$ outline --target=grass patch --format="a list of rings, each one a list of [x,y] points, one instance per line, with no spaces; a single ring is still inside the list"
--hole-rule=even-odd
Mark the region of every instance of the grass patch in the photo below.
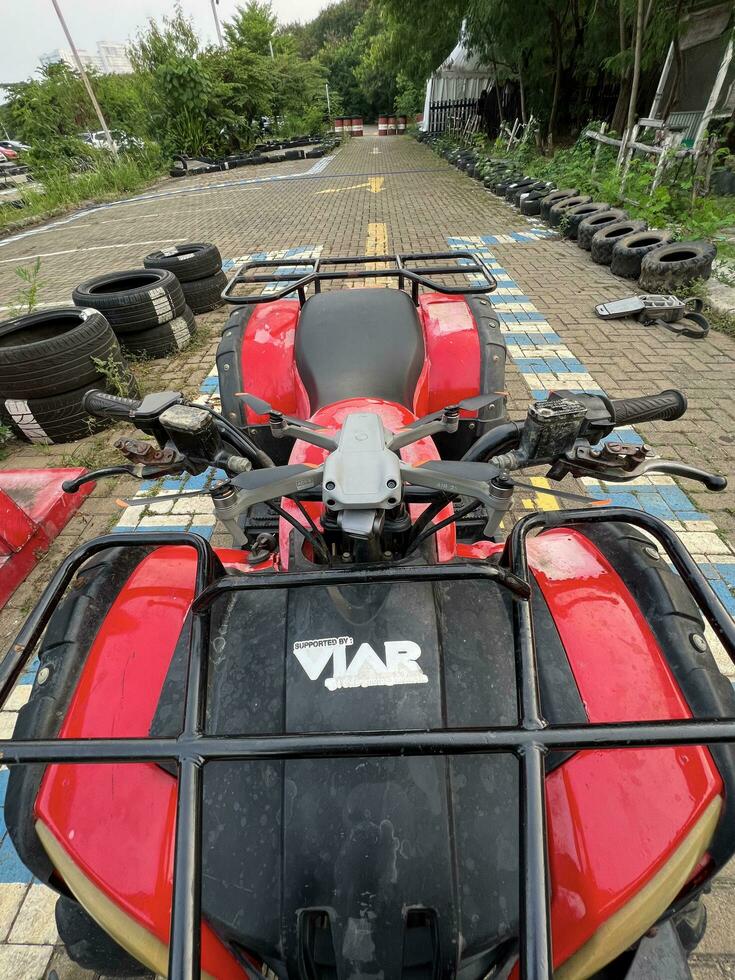
[[[88,202],[100,203],[130,195],[146,187],[164,173],[163,159],[158,151],[121,155],[117,160],[106,157],[87,164],[84,170],[75,171],[61,161],[36,168],[34,172],[35,181],[19,187],[20,207],[8,202],[0,204],[0,232],[7,230],[20,221],[50,216]]]

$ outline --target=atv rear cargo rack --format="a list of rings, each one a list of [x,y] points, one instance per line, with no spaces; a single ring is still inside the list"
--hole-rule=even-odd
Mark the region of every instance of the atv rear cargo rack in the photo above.
[[[0,750],[4,764],[170,762],[178,767],[178,790],[168,975],[171,980],[194,980],[200,976],[203,766],[214,760],[240,761],[509,753],[516,755],[520,769],[519,827],[520,831],[520,968],[522,980],[550,980],[552,973],[545,797],[545,757],[549,751],[735,743],[735,719],[689,720],[549,726],[541,713],[532,605],[515,591],[513,604],[517,692],[520,724],[510,727],[236,736],[207,736],[204,730],[210,608],[216,597],[237,590],[353,584],[357,581],[427,581],[451,577],[504,582],[499,569],[489,563],[340,569],[290,574],[261,573],[229,578],[207,540],[187,531],[110,534],[82,545],[61,564],[0,665],[0,700],[3,705],[28,662],[53,612],[79,568],[93,555],[112,547],[187,546],[197,552],[196,588],[189,645],[183,730],[178,737],[0,740]],[[515,526],[502,553],[501,566],[527,582],[529,574],[526,545],[530,532],[608,522],[632,524],[649,534],[665,552],[735,664],[735,624],[699,568],[671,529],[656,517],[631,509],[602,509],[531,513]]]
[[[301,305],[306,301],[306,289],[313,284],[315,293],[319,293],[323,282],[397,278],[398,288],[405,289],[407,281],[411,283],[411,295],[414,303],[418,305],[419,287],[446,294],[464,295],[489,293],[497,289],[497,282],[483,259],[471,251],[452,251],[448,252],[276,259],[247,261],[241,266],[222,292],[222,298],[233,305],[251,305],[272,302],[297,294]],[[443,278],[450,276],[480,276],[483,282],[457,285],[434,280],[435,275]],[[248,295],[235,295],[234,290],[239,286],[261,287],[266,286],[277,287],[281,282],[286,285],[267,292]],[[362,268],[344,268],[357,265]],[[431,262],[444,264],[426,265]],[[256,272],[263,269],[272,271]],[[413,263],[425,263],[418,266]]]

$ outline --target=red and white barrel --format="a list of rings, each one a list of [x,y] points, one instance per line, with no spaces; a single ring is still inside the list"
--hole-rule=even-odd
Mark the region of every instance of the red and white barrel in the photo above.
[[[407,120],[407,116],[397,116],[397,134],[402,135],[406,133]]]
[[[352,136],[363,136],[363,121],[361,117],[352,117]]]
[[[378,136],[387,136],[388,132],[388,117],[385,115],[380,115],[378,121]]]
[[[397,120],[395,115],[390,115],[388,118],[388,122],[387,135],[396,135],[397,131]]]
[[[339,136],[343,135],[343,117],[335,117],[334,122],[334,131],[335,135]]]

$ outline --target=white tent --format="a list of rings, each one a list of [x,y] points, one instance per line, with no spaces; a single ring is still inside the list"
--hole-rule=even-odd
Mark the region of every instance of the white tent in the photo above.
[[[493,80],[493,72],[491,67],[484,64],[476,54],[471,54],[466,47],[465,25],[463,23],[459,41],[449,56],[434,72],[427,82],[426,88],[422,128],[426,130],[429,124],[430,106],[432,102],[477,99],[484,88],[490,90]]]

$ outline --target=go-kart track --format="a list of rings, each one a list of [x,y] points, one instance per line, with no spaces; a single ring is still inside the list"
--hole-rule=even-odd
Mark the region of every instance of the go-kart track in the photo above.
[[[290,260],[314,256],[462,250],[480,254],[496,277],[499,288],[488,297],[503,327],[508,353],[509,416],[520,419],[530,398],[541,398],[554,388],[605,393],[616,398],[680,387],[688,396],[689,412],[679,421],[647,423],[618,433],[626,442],[644,442],[665,458],[689,462],[728,477],[730,489],[709,495],[699,485],[655,475],[619,486],[584,480],[568,488],[659,516],[677,533],[731,614],[735,617],[735,339],[713,331],[701,342],[632,321],[604,322],[594,316],[594,305],[630,294],[630,285],[591,263],[576,246],[527,219],[410,138],[379,138],[369,131],[313,166],[303,161],[257,168],[257,175],[239,179],[221,174],[167,181],[137,198],[91,208],[0,240],[0,309],[11,305],[17,294],[14,269],[41,257],[44,305],[68,304],[72,288],[92,275],[139,266],[141,256],[157,247],[184,241],[215,242],[229,271],[247,257]],[[192,530],[223,544],[207,497],[167,501],[165,495],[198,488],[203,476],[139,485],[128,480],[100,482],[0,615],[0,641],[7,647],[59,561],[76,545],[110,529]],[[60,980],[93,976],[70,963],[57,943],[53,914],[55,896],[37,883],[19,861],[2,821],[0,851],[0,978],[45,978],[54,969]],[[724,870],[706,900],[709,922],[705,938],[689,962],[698,980],[735,977],[735,871]],[[175,366],[157,365],[151,388],[198,390],[202,400],[216,406],[219,392],[213,354],[228,311],[219,309],[202,320],[211,331],[210,343],[178,358]],[[85,465],[83,446],[19,447],[0,466],[5,468]],[[0,717],[0,737],[10,737],[18,709],[28,697],[33,676],[30,671]],[[540,493],[518,500],[521,509],[559,509],[557,499]],[[149,506],[120,508],[117,499],[138,493],[150,499]],[[733,665],[720,649],[719,665],[732,676]],[[533,478],[540,491],[549,484],[542,478]],[[718,656],[718,642],[709,634],[711,648]]]

